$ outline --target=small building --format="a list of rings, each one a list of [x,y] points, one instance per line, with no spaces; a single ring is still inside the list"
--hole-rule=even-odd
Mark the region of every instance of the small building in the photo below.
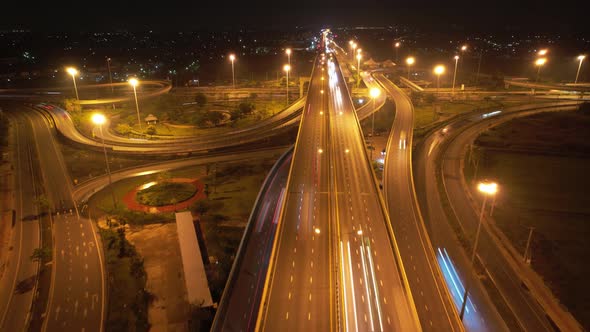
[[[153,125],[157,124],[158,120],[158,118],[152,114],[150,114],[144,119],[147,125]]]

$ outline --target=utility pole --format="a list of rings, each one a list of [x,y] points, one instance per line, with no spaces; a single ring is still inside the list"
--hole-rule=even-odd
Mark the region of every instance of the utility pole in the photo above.
[[[527,241],[524,254],[523,255],[523,259],[525,263],[527,263],[527,259],[529,254],[530,246],[531,241],[534,228],[535,227],[529,227],[530,231],[529,230],[529,235]]]

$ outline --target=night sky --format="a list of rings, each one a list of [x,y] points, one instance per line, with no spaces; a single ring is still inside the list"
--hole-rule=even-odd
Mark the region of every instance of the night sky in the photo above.
[[[44,1],[38,4],[24,1],[5,0],[0,11],[0,28],[7,29],[19,27],[37,30],[60,31],[127,29],[134,30],[177,30],[206,28],[215,29],[232,29],[244,27],[261,28],[288,28],[293,26],[356,25],[378,25],[401,24],[427,29],[462,30],[477,32],[491,32],[518,29],[527,31],[577,33],[588,33],[590,14],[583,11],[584,1],[563,1],[564,6],[546,5],[539,1],[457,1],[377,1],[373,0],[313,1],[260,1],[254,2],[230,0],[205,2],[200,0],[183,2],[146,0],[142,1]]]

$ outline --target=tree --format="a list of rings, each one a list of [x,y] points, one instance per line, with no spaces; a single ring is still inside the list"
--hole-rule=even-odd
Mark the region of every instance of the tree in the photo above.
[[[211,206],[210,201],[205,199],[203,199],[195,202],[192,206],[193,210],[199,214],[202,215],[204,215],[210,210]]]
[[[119,258],[124,257],[126,254],[126,247],[125,228],[123,227],[121,227],[117,229],[117,231],[119,238],[119,255],[118,253]]]
[[[149,126],[148,126],[146,130],[146,134],[151,135],[155,135],[157,132],[156,127],[152,125],[151,125]]]
[[[240,110],[242,114],[251,114],[255,108],[255,106],[253,103],[247,102],[243,102],[238,105],[238,109]]]
[[[214,111],[211,111],[207,112],[207,120],[213,124],[214,125],[218,125],[224,118],[224,117],[223,113]]]
[[[35,248],[30,258],[33,261],[40,261],[42,262],[51,259],[52,254],[52,250],[50,248],[46,247],[42,247],[42,248]]]
[[[233,110],[230,113],[231,119],[234,121],[241,119],[243,116],[243,112],[238,108]]]
[[[68,98],[64,99],[64,105],[66,110],[72,112],[74,111],[79,112],[81,111],[81,106],[78,100],[76,99],[71,98]]]
[[[204,107],[207,103],[207,98],[205,94],[200,92],[196,94],[195,98],[195,102],[196,102],[198,107]]]
[[[121,135],[128,135],[131,133],[132,129],[132,128],[129,124],[125,123],[120,123],[116,125],[115,131]]]

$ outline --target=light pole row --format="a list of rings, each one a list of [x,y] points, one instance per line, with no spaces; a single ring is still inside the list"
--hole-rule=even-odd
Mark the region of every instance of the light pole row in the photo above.
[[[142,130],[141,120],[140,117],[139,108],[137,95],[136,88],[139,83],[138,78],[132,78],[127,81],[133,88],[135,102],[138,120],[138,125],[141,132]],[[77,69],[73,67],[67,67],[66,72],[72,76],[73,83],[75,92],[76,98],[79,102],[79,97],[75,77],[80,73]],[[107,59],[107,64],[109,68],[109,77],[110,75],[110,68],[109,61],[110,63],[110,58]],[[111,79],[111,85],[112,83],[112,77]]]

